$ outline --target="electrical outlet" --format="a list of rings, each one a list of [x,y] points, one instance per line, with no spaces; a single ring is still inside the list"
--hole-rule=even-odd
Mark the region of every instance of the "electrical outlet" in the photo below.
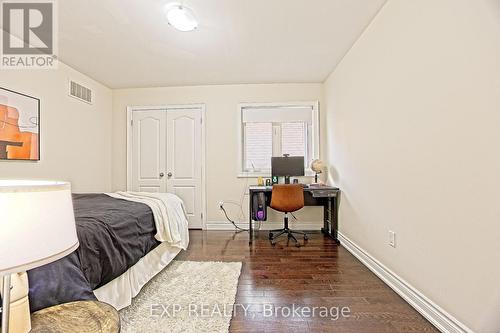
[[[395,248],[396,246],[396,233],[393,231],[389,230],[389,245]]]
[[[222,209],[224,204],[224,202],[223,201],[219,201],[218,206],[219,209]]]

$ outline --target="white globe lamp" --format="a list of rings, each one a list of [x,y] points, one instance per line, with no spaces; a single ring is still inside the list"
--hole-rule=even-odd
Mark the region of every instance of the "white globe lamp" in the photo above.
[[[324,169],[324,163],[320,159],[316,159],[311,162],[311,168],[315,173],[315,182],[317,185],[318,181],[318,174],[322,173]]]

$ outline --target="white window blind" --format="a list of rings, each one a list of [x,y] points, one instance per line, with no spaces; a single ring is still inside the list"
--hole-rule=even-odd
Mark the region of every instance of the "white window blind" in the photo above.
[[[312,107],[280,107],[272,108],[266,107],[268,108],[244,108],[242,111],[242,123],[255,122],[273,122],[277,123],[286,122],[301,122],[312,123]]]
[[[245,143],[244,147],[245,151],[244,153],[245,159],[245,170],[265,170],[271,168],[271,161],[273,146],[273,133],[272,122],[265,123],[249,123],[245,124]]]
[[[288,154],[291,156],[304,156],[307,161],[307,124],[303,122],[295,122],[291,123],[281,123],[281,154]]]

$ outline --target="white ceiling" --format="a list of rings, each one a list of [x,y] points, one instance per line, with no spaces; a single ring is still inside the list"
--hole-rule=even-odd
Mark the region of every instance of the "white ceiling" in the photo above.
[[[62,61],[111,88],[247,83],[323,82],[371,21],[386,0],[185,0],[184,4],[194,10],[200,23],[198,31],[184,33],[177,31],[167,24],[162,7],[172,0],[59,0],[59,54]]]

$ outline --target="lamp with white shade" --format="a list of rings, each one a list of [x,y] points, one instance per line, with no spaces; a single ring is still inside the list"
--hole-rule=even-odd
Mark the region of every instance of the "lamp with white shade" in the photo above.
[[[76,231],[70,184],[66,182],[31,180],[0,180],[0,276],[3,276],[2,307],[2,333],[9,333],[9,327],[11,274],[26,271],[55,261],[69,254],[79,247]]]

